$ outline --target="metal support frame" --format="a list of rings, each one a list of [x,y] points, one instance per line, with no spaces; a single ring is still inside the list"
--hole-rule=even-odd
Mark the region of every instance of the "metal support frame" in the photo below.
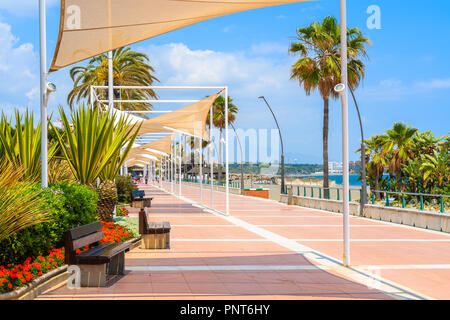
[[[178,146],[179,156],[178,162],[179,164],[179,174],[178,178],[179,184],[179,190],[178,192],[180,197],[182,193],[182,150],[181,145],[182,135],[180,135],[179,138]]]
[[[222,90],[225,97],[225,156],[226,186],[225,191],[226,203],[225,214],[229,215],[229,151],[228,147],[229,143],[228,112],[228,86],[114,86],[113,84],[112,89],[143,89],[166,90]],[[139,103],[148,103],[149,101],[153,103],[193,103],[201,100],[198,100],[120,100],[116,99],[112,96],[108,96],[108,100],[100,100],[96,94],[96,89],[111,89],[109,86],[91,86],[90,90],[90,94],[92,105],[96,99],[100,103],[108,103],[108,106],[118,103],[134,102]],[[172,154],[167,158],[168,164],[167,173],[170,178],[171,190],[172,194],[176,192],[175,184],[179,182],[179,187],[178,194],[181,195],[181,154],[177,163],[177,150],[172,141]],[[136,142],[150,142],[158,139],[158,135],[162,135],[165,133],[155,133],[154,135],[146,134],[142,137],[137,139]],[[173,112],[171,110],[153,110],[149,111],[123,111],[131,114],[136,113],[147,113],[152,114]],[[214,209],[214,174],[211,175],[211,209]],[[167,127],[162,127],[169,130],[174,133],[178,133],[184,136],[191,136],[195,138],[200,138],[202,143],[201,137],[191,135],[191,134]],[[203,201],[202,194],[203,187],[201,179],[200,187],[201,189],[200,194],[201,202]],[[214,168],[213,169],[212,149],[210,150],[211,156],[211,174]],[[162,170],[160,167],[160,186],[162,186],[161,182],[162,178]],[[203,161],[203,155],[201,151],[201,161],[200,168]],[[213,109],[211,106],[211,115],[210,120],[212,124],[212,113]],[[210,139],[212,139],[212,128],[210,128]],[[178,182],[177,179],[177,172],[179,172]],[[179,170],[176,169],[179,164]],[[175,148],[175,156],[173,153]],[[181,144],[180,151],[181,152]]]
[[[199,150],[200,164],[199,168],[200,188],[200,203],[204,202],[203,201],[203,168],[202,170],[203,164],[203,152],[202,148],[203,144],[203,139],[199,139],[200,143],[199,144]]]
[[[209,136],[210,143],[209,146],[210,166],[210,173],[211,193],[211,208],[214,208],[214,164],[212,152],[213,150],[212,134],[213,116],[213,106],[211,106],[210,111],[210,117]]]

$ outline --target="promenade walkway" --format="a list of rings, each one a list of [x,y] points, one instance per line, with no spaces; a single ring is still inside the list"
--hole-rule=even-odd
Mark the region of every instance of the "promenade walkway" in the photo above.
[[[140,186],[154,196],[150,216],[150,221],[170,221],[172,226],[171,249],[154,251],[136,248],[126,254],[126,274],[117,278],[105,288],[93,288],[69,289],[64,285],[49,290],[37,299],[396,299],[450,299],[450,235],[351,216],[351,269],[340,266],[342,251],[342,215],[333,213],[282,204],[272,201],[234,195],[230,195],[230,217],[200,206],[199,187],[183,185],[181,198],[152,186]],[[219,211],[225,211],[225,197],[223,193],[214,192],[214,208]],[[203,189],[203,204],[210,206],[210,192],[208,188]],[[164,184],[165,189],[170,190],[170,184]]]

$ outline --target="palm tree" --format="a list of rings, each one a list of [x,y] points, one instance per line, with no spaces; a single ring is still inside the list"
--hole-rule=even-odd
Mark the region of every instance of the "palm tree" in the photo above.
[[[331,16],[327,16],[322,22],[314,22],[310,26],[297,29],[297,42],[292,42],[288,51],[293,54],[300,54],[301,58],[294,63],[291,68],[291,79],[296,79],[308,95],[317,88],[324,101],[323,132],[323,164],[324,178],[323,185],[326,198],[328,196],[328,189],[329,185],[328,174],[328,137],[329,115],[329,103],[330,97],[335,99],[339,96],[333,89],[335,85],[342,81],[339,68],[335,61],[340,60],[340,27],[335,18]],[[358,28],[347,29],[348,61],[348,82],[350,87],[354,90],[359,84],[365,74],[363,62],[358,58],[363,57],[367,57],[365,45],[370,44],[370,40],[364,36]]]
[[[379,183],[383,176],[384,171],[388,164],[386,157],[385,151],[383,148],[385,141],[387,137],[383,135],[378,135],[370,137],[372,139],[365,140],[366,148],[365,147],[366,155],[367,171],[371,179],[373,179],[373,183],[375,190],[379,190]],[[377,191],[376,196],[379,200],[379,194]]]
[[[223,96],[219,96],[215,101],[213,105],[213,125],[217,128],[219,128],[220,134],[219,150],[218,173],[218,184],[220,185],[222,178],[222,134],[226,124],[225,121],[225,99]],[[236,115],[239,109],[234,105],[230,96],[228,96],[228,125],[232,124],[236,119]],[[206,123],[210,127],[210,111],[207,116]]]
[[[385,152],[391,154],[388,166],[390,174],[395,176],[396,180],[398,184],[398,191],[401,192],[403,188],[402,183],[402,166],[407,163],[408,158],[410,158],[413,142],[412,138],[417,131],[417,129],[400,122],[396,122],[398,123],[394,123],[393,128],[386,131],[387,135],[387,139],[386,139],[383,147]]]
[[[421,166],[421,170],[423,171],[423,178],[425,186],[434,185],[439,188],[443,187],[449,182],[450,170],[450,156],[448,152],[437,152],[437,150],[434,150],[433,155],[426,154],[423,162]]]
[[[130,47],[113,50],[113,62],[114,86],[151,86],[153,82],[159,80],[151,74],[154,73],[154,69],[148,63],[149,59],[147,55],[138,52],[132,51]],[[74,83],[73,88],[66,99],[72,111],[73,106],[81,100],[88,98],[90,101],[90,86],[94,85],[101,86],[108,86],[108,54],[102,54],[91,59],[87,66],[79,66],[75,67],[70,70],[70,75]],[[153,98],[157,98],[155,91],[150,89],[129,89],[124,91],[118,90],[114,90],[114,97],[123,100],[147,100]],[[152,106],[150,104],[136,103],[122,103],[120,109],[124,110],[133,110],[137,111],[150,110]],[[103,100],[107,100],[107,94],[106,90],[102,90],[99,94],[99,99]]]

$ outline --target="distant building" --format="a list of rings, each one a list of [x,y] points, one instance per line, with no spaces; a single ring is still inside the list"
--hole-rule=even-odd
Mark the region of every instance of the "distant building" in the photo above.
[[[342,174],[343,172],[343,166],[342,162],[330,162],[328,163],[329,169],[329,174]]]

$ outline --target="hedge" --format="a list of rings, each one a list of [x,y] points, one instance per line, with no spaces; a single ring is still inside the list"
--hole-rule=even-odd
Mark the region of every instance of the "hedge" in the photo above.
[[[21,263],[28,257],[44,255],[53,248],[64,246],[64,232],[77,226],[87,224],[98,220],[97,212],[97,203],[98,197],[96,192],[87,186],[79,185],[75,183],[57,183],[49,186],[49,189],[44,190],[41,196],[44,204],[51,213],[52,221],[40,224],[27,228],[0,242],[0,265],[13,264]],[[40,188],[40,184],[36,184],[36,188]]]

